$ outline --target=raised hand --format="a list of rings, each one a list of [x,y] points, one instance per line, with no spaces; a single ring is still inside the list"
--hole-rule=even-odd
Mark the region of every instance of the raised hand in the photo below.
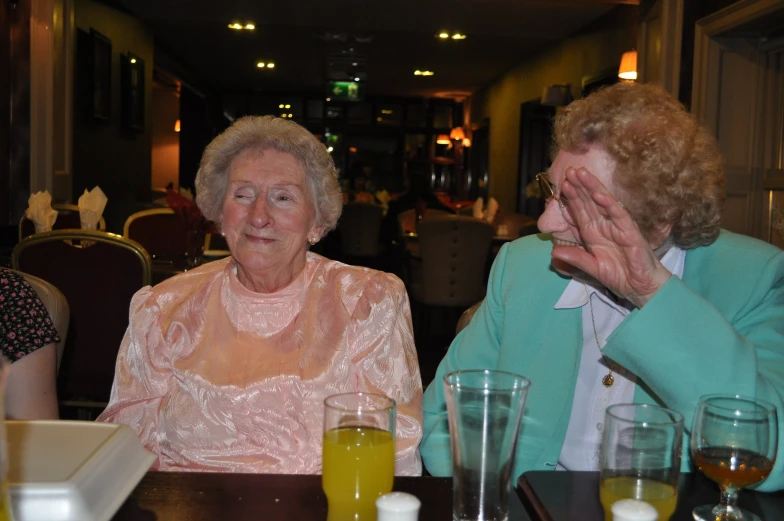
[[[600,181],[584,168],[578,170],[567,168],[564,179],[560,186],[561,192],[568,200],[565,204],[571,220],[578,232],[585,249],[567,246],[558,246],[553,249],[552,257],[575,267],[597,280],[616,295],[626,299],[640,309],[667,281],[672,274],[664,267],[630,215]]]

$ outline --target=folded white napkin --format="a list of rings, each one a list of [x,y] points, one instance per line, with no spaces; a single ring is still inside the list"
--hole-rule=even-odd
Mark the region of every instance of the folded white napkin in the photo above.
[[[484,202],[482,197],[478,197],[474,204],[472,208],[472,214],[474,218],[483,219],[484,215]]]
[[[108,199],[97,185],[92,191],[85,190],[83,195],[79,197],[78,203],[80,214],[81,225],[82,229],[95,230],[107,203]]]
[[[485,220],[491,224],[494,220],[496,215],[499,209],[499,203],[493,198],[495,197],[490,197],[487,206],[485,213]]]
[[[179,190],[179,194],[183,197],[190,201],[191,201],[195,200],[193,194],[191,190],[187,188],[180,188]]]
[[[51,230],[59,212],[52,208],[51,204],[52,198],[47,190],[42,192],[37,192],[31,195],[28,200],[28,207],[24,215],[34,223],[36,233],[38,233]]]

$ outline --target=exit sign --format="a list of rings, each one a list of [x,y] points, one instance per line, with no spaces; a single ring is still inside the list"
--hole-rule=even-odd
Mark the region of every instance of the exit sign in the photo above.
[[[328,96],[334,100],[359,101],[364,100],[364,84],[357,82],[333,81],[328,83]]]

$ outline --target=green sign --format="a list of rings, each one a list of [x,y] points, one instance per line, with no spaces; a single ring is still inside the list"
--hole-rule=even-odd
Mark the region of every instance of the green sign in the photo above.
[[[364,99],[364,84],[356,82],[333,81],[328,83],[328,92],[327,96],[335,100],[360,101]]]

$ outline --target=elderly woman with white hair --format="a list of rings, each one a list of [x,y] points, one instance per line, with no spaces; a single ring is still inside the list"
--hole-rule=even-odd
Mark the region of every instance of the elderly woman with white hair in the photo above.
[[[110,403],[98,420],[127,424],[136,430],[145,446],[158,456],[155,469],[279,473],[321,473],[323,399],[331,394],[360,391],[385,394],[397,402],[396,475],[420,474],[421,464],[417,448],[422,435],[422,387],[411,327],[410,308],[402,282],[393,275],[331,261],[307,250],[335,227],[341,212],[342,198],[333,161],[322,143],[301,126],[280,118],[247,116],[238,120],[206,147],[196,179],[197,203],[205,216],[219,226],[233,254],[228,259],[212,262],[138,292],[131,304],[130,323],[119,352]]]

